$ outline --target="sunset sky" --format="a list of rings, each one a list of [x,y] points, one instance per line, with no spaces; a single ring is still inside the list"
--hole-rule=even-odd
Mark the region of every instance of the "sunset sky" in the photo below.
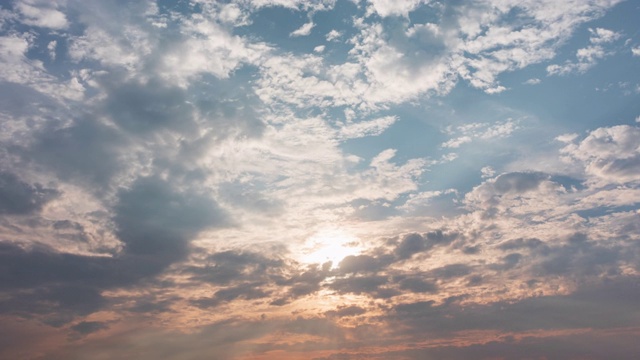
[[[53,360],[366,359],[638,359],[640,340],[640,2],[635,0],[177,0],[0,0],[0,358]]]

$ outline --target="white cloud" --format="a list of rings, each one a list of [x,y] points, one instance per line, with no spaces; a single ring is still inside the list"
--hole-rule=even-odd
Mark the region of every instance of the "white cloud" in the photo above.
[[[24,0],[19,2],[15,5],[22,18],[22,22],[29,25],[48,28],[58,30],[66,29],[68,26],[68,22],[65,14],[55,8],[57,2],[31,0],[27,1]]]
[[[251,6],[255,8],[270,7],[279,7],[277,6],[293,9],[298,9],[310,11],[322,11],[331,9],[334,7],[336,0],[319,0],[315,1],[301,0],[247,0],[246,2]]]
[[[531,78],[524,82],[524,84],[531,85],[536,85],[541,83],[541,80],[537,78]]]
[[[589,30],[592,35],[590,39],[591,43],[598,44],[609,43],[619,39],[623,35],[619,33],[611,30],[602,28],[590,29]]]
[[[377,13],[380,17],[394,16],[392,15],[408,17],[409,12],[410,12],[419,6],[420,4],[425,2],[425,0],[367,0],[370,5],[369,11]]]
[[[334,41],[338,39],[342,36],[342,33],[334,29],[327,33],[326,36],[327,41]]]
[[[220,78],[227,78],[236,69],[244,63],[257,63],[269,49],[267,45],[259,43],[249,43],[239,36],[232,35],[217,24],[203,20],[197,20],[186,23],[184,31],[188,38],[177,46],[174,50],[163,55],[162,63],[163,67],[162,72],[169,78],[173,78],[180,83],[184,84],[185,79],[207,73]]]
[[[319,53],[325,52],[324,51],[326,47],[323,45],[319,45],[314,48],[314,52]]]
[[[569,133],[571,134],[566,134],[560,135],[555,138],[555,140],[565,143],[569,143],[575,140],[578,136],[578,134],[574,133]]]
[[[72,59],[78,62],[85,59],[95,60],[107,66],[113,66],[124,67],[130,71],[134,72],[142,66],[142,61],[151,51],[151,47],[144,31],[138,28],[128,27],[123,28],[119,36],[115,36],[100,28],[93,26],[89,26],[83,35],[70,40],[69,55]]]
[[[304,64],[312,59],[302,58],[294,61],[293,74],[283,75],[291,66],[281,69],[273,63],[263,67],[258,89],[263,100],[287,102],[299,106],[349,106],[366,111],[382,108],[387,104],[400,103],[421,97],[447,94],[461,78],[492,95],[508,90],[497,81],[500,74],[552,59],[557,48],[569,38],[577,26],[601,15],[606,8],[614,5],[618,0],[599,0],[579,6],[532,1],[523,2],[505,2],[497,4],[487,1],[456,5],[442,5],[454,8],[457,26],[441,23],[412,24],[404,33],[391,36],[384,24],[359,18],[353,19],[357,33],[348,41],[353,45],[346,63],[340,64],[326,64],[321,60],[315,62],[312,71]],[[577,53],[580,60],[577,64],[551,65],[548,70],[550,74],[562,74],[578,70],[585,71],[607,52],[600,46],[617,38],[617,33],[598,28],[592,31],[593,44]],[[400,14],[421,4],[412,2],[371,2],[370,9],[378,8],[382,14]],[[517,8],[532,19],[529,27],[518,28],[507,21],[512,11]],[[294,33],[307,34],[313,23],[307,23]],[[340,35],[336,29],[327,35],[327,41],[335,40]],[[294,55],[286,54],[280,58],[291,58],[286,62],[292,62]],[[341,77],[334,80],[335,73],[342,73]]]
[[[492,167],[488,166],[486,166],[481,169],[481,176],[483,179],[490,178],[494,176],[495,176],[495,171]]]
[[[66,81],[57,78],[48,73],[42,61],[28,58],[27,53],[32,45],[33,39],[31,35],[27,34],[20,36],[16,35],[0,36],[0,79],[10,82],[26,85],[37,91],[57,99],[81,100],[84,94],[84,88],[74,76]]]
[[[340,128],[339,135],[340,139],[347,139],[358,138],[368,136],[377,136],[381,134],[398,120],[398,118],[394,116],[388,116],[372,120],[359,122],[351,124],[348,124]]]
[[[385,145],[388,140],[368,142],[379,147],[371,158],[349,154],[349,139],[380,135],[399,121],[390,104],[448,92],[461,78],[486,93],[506,90],[499,83],[499,75],[555,55],[555,48],[578,24],[594,17],[596,2],[513,1],[456,5],[449,20],[392,30],[370,18],[356,25],[358,34],[349,41],[355,48],[342,64],[320,56],[322,44],[312,54],[295,54],[234,33],[232,28],[246,21],[248,1],[228,4],[228,11],[191,17],[174,14],[164,22],[143,21],[139,18],[116,21],[88,21],[78,26],[81,36],[51,37],[69,43],[75,63],[59,58],[65,64],[64,77],[56,78],[47,71],[46,52],[56,50],[56,42],[36,41],[34,35],[11,34],[0,37],[0,74],[5,81],[23,84],[53,95],[63,88],[82,95],[85,85],[94,84],[95,97],[82,102],[82,114],[78,116],[73,102],[29,102],[29,111],[41,111],[49,128],[35,130],[2,113],[1,122],[15,131],[0,135],[9,145],[14,133],[23,136],[26,156],[35,158],[20,171],[40,172],[41,183],[60,183],[61,197],[44,208],[37,241],[50,245],[50,219],[74,219],[90,243],[66,240],[57,248],[75,252],[119,251],[118,224],[111,224],[115,191],[137,178],[155,175],[175,190],[164,196],[183,209],[179,195],[192,188],[199,191],[188,203],[212,194],[234,221],[231,227],[202,232],[194,245],[209,249],[192,253],[189,262],[201,262],[220,247],[255,250],[269,247],[288,265],[293,248],[327,225],[342,229],[350,241],[358,231],[363,244],[376,249],[375,259],[395,258],[389,251],[407,230],[419,232],[443,228],[455,241],[437,246],[379,276],[402,279],[403,271],[417,273],[467,260],[471,272],[454,281],[437,281],[441,294],[420,294],[440,309],[445,296],[468,295],[467,299],[523,298],[523,293],[553,294],[571,287],[567,283],[582,274],[544,278],[544,273],[534,273],[543,286],[520,286],[531,278],[532,261],[548,255],[522,248],[522,262],[512,269],[498,270],[504,257],[496,247],[518,237],[555,251],[577,232],[584,233],[588,245],[571,248],[580,264],[592,244],[607,240],[606,249],[616,252],[624,241],[637,242],[637,209],[623,213],[610,208],[639,203],[640,129],[630,126],[602,128],[583,136],[568,133],[557,137],[566,160],[583,167],[587,186],[571,186],[580,180],[536,172],[498,174],[490,165],[468,170],[485,179],[459,200],[455,189],[424,191],[433,185],[431,168],[456,158],[451,152],[436,160],[412,159]],[[455,148],[474,141],[486,146],[515,133],[521,125],[516,119],[448,127],[442,148]],[[64,172],[77,173],[113,161],[124,168],[102,186],[86,186]],[[593,42],[575,57],[586,62],[599,58],[597,48],[616,36],[596,28]],[[357,210],[367,207],[369,203],[391,211],[375,221],[353,221]],[[160,223],[177,210],[162,211],[151,201],[146,222]],[[626,258],[614,267],[594,271],[595,276],[633,270],[634,263]],[[301,0],[254,1],[254,6],[306,7]],[[129,126],[140,118],[159,130],[142,138]],[[404,15],[407,3],[378,2],[388,14]],[[485,267],[492,268],[482,286],[462,286]],[[579,211],[603,206],[612,213],[587,219]],[[528,25],[524,29],[508,26],[508,20],[521,12]],[[224,317],[245,301],[240,297],[222,306]],[[313,316],[323,312],[298,300],[295,307]],[[252,301],[258,318],[264,307],[275,309],[266,300]],[[170,307],[177,310],[193,298],[185,292]],[[55,230],[60,239],[75,234],[69,229]],[[333,280],[328,277],[315,284],[326,290]],[[403,293],[400,302],[413,302],[416,294]],[[58,168],[36,158],[45,152]],[[214,295],[220,288],[207,285],[201,292]],[[165,299],[179,288],[158,290]],[[274,293],[289,290],[270,281]],[[34,45],[44,60],[30,58]],[[122,294],[105,293],[109,304]],[[128,293],[124,301],[132,305],[137,299]],[[26,236],[10,229],[11,239]],[[232,76],[246,63],[249,71]],[[447,205],[460,215],[447,216]],[[280,281],[290,275],[277,269]],[[36,116],[24,116],[30,122],[40,121]],[[401,289],[389,281],[388,290]],[[431,207],[434,217],[423,216]],[[166,315],[184,318],[183,312]],[[524,155],[539,156],[538,150]]]
[[[486,93],[491,94],[497,94],[507,90],[507,88],[503,86],[497,86],[495,87],[489,87],[484,90]]]
[[[229,4],[222,5],[218,13],[218,17],[221,22],[226,23],[232,24],[235,26],[249,25],[249,14],[243,11],[237,4],[233,3],[227,3]]]
[[[551,181],[548,175],[535,172],[519,172],[502,174],[494,178],[489,179],[466,194],[463,201],[469,209],[485,212],[490,216],[496,216],[495,210],[502,214],[508,212],[513,215],[524,214],[541,211],[553,211],[554,207],[562,202],[560,197],[566,192],[560,184]]]
[[[501,138],[509,136],[512,133],[519,128],[517,124],[519,122],[509,119],[503,122],[499,122],[489,127],[483,132],[477,135],[481,139],[487,140],[495,138]]]
[[[640,47],[635,47],[631,49],[633,57],[634,56],[640,56]]]
[[[472,141],[472,138],[469,136],[464,136],[460,137],[449,140],[441,145],[441,147],[446,148],[458,148],[463,144],[468,143]]]
[[[447,141],[440,146],[444,148],[457,148],[466,143],[469,143],[476,139],[488,140],[507,137],[519,128],[517,121],[510,119],[492,124],[484,123],[471,123],[454,128],[449,126],[445,131],[446,133],[451,135],[458,134],[458,136]]]
[[[292,37],[309,36],[311,32],[315,25],[311,20],[310,22],[303,24],[301,27],[294,31],[290,33],[291,38]]]
[[[624,183],[638,181],[640,177],[640,128],[627,125],[599,128],[589,133],[587,137],[578,143],[571,142],[562,149],[566,161],[579,162],[584,168],[587,175],[591,177],[591,181],[599,183],[604,182]]]
[[[49,55],[52,60],[55,60],[56,56],[57,41],[55,40],[52,41],[51,40],[47,46],[48,52],[49,50]]]
[[[602,59],[611,54],[606,51],[603,45],[614,41],[620,38],[621,34],[613,31],[601,28],[594,29],[589,29],[591,34],[590,41],[593,45],[588,46],[577,50],[576,53],[577,62],[568,61],[561,65],[554,64],[548,66],[546,70],[549,75],[566,75],[574,72],[583,73],[585,72],[597,64],[598,60]]]

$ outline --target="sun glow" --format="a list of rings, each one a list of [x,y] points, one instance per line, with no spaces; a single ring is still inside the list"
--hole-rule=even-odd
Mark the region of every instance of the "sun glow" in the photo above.
[[[301,251],[300,260],[305,263],[325,263],[329,261],[332,263],[332,268],[336,268],[342,259],[350,255],[355,255],[361,252],[362,249],[357,238],[340,229],[325,229],[316,233],[307,239]]]

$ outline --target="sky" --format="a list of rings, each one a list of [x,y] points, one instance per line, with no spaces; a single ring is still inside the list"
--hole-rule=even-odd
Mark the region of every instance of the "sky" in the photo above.
[[[113,0],[1,0],[0,13],[0,358],[10,359],[329,360],[366,359],[633,359],[640,350],[640,2],[633,0],[226,0]]]

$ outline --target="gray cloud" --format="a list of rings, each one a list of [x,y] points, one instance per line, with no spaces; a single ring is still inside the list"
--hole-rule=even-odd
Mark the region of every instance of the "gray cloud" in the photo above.
[[[187,96],[184,89],[169,86],[161,81],[153,80],[143,83],[136,82],[116,83],[108,91],[109,95],[104,104],[103,112],[110,115],[115,122],[128,133],[144,136],[158,130],[169,130],[181,133],[189,133],[195,131],[196,127],[194,120],[195,107],[187,102]]]
[[[20,180],[15,174],[7,172],[0,172],[0,214],[14,214],[18,215],[27,214],[40,210],[42,206],[61,194],[58,190],[50,188],[46,188],[40,184],[29,184]]]
[[[68,127],[56,128],[52,125],[37,134],[34,144],[29,147],[15,147],[11,150],[21,156],[27,164],[36,163],[49,169],[57,175],[59,179],[93,185],[88,187],[98,194],[108,188],[113,177],[125,168],[123,149],[127,147],[128,142],[117,129],[105,125],[92,118],[78,120]]]
[[[118,201],[114,208],[115,215],[114,219],[117,229],[117,235],[125,245],[125,252],[130,255],[149,256],[160,265],[166,265],[187,255],[189,242],[197,233],[209,227],[226,225],[229,221],[223,210],[219,208],[215,201],[205,194],[194,192],[185,192],[177,191],[171,183],[156,177],[138,178],[128,189],[122,189],[118,194]]]
[[[84,335],[96,332],[108,328],[108,324],[104,322],[92,321],[83,321],[71,327],[71,329],[79,333]]]

